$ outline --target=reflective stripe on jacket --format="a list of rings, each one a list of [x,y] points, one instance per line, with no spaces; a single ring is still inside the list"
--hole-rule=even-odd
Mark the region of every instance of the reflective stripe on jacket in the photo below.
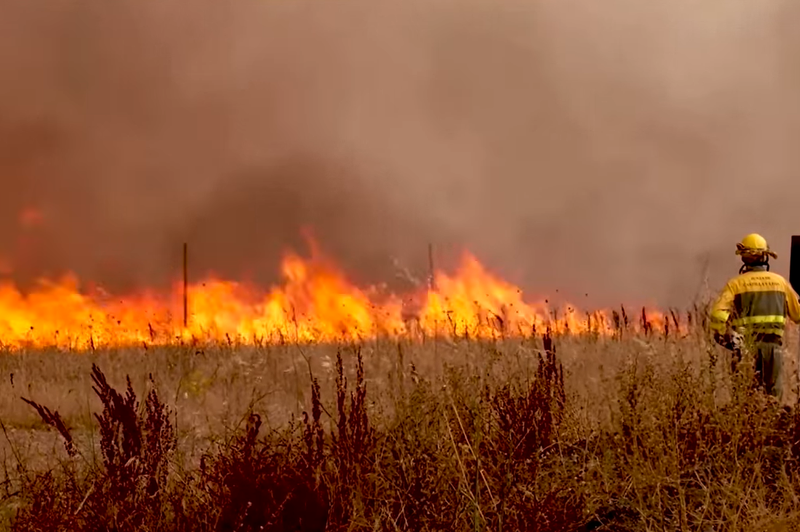
[[[787,317],[796,323],[800,323],[800,305],[797,294],[788,282],[780,275],[761,268],[747,271],[728,281],[712,308],[710,318],[710,329],[724,334],[728,323],[735,329],[746,329],[755,333],[783,336]]]

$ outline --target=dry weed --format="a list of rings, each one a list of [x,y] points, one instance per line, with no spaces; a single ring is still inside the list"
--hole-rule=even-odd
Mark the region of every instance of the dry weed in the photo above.
[[[683,317],[674,311],[669,325],[657,329],[642,312],[637,333],[625,308],[614,314],[614,336],[553,337],[548,330],[525,339],[482,342],[459,340],[421,345],[379,343],[340,347],[331,354],[301,352],[303,364],[297,364],[297,346],[249,348],[224,345],[216,356],[197,351],[146,355],[149,364],[163,364],[159,387],[150,374],[123,374],[116,358],[112,379],[91,358],[92,389],[101,409],[89,431],[75,403],[63,402],[71,413],[65,416],[27,395],[22,403],[62,440],[64,456],[42,462],[28,461],[7,431],[6,440],[15,451],[16,473],[6,466],[6,510],[12,530],[217,531],[429,530],[634,531],[669,530],[725,531],[787,529],[798,526],[797,495],[800,491],[800,410],[775,403],[751,386],[752,373],[744,364],[736,375],[717,359],[725,354],[705,339],[699,310]],[[192,437],[197,411],[219,407],[208,398],[227,403],[221,414],[241,406],[239,424],[219,421],[205,438]],[[207,382],[202,393],[181,396],[181,378],[200,375]],[[135,381],[148,388],[143,405],[138,402]],[[15,426],[36,425],[17,412]],[[85,433],[97,435],[97,454]],[[241,389],[251,387],[250,400],[245,404]],[[26,362],[17,357],[17,381]],[[202,441],[192,454],[182,446]],[[122,394],[109,380],[126,383]],[[194,406],[194,417],[180,415]]]

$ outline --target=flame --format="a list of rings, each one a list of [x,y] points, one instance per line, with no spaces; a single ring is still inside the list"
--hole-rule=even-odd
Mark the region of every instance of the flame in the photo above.
[[[314,247],[310,259],[288,252],[280,265],[284,283],[267,291],[249,285],[213,278],[188,287],[189,325],[183,326],[182,285],[177,282],[170,294],[144,292],[116,298],[98,288],[81,291],[78,279],[72,275],[56,280],[42,280],[36,289],[24,294],[10,281],[0,282],[0,341],[9,349],[52,346],[69,349],[196,342],[262,343],[355,341],[380,337],[458,336],[472,338],[496,338],[500,336],[525,336],[548,327],[557,332],[610,334],[614,331],[608,311],[581,313],[573,308],[551,309],[546,301],[527,302],[519,288],[490,273],[473,255],[465,254],[455,273],[435,272],[435,286],[421,288],[404,296],[382,293],[378,288],[359,289],[329,260]],[[664,326],[664,314],[649,312],[648,320],[655,327]]]

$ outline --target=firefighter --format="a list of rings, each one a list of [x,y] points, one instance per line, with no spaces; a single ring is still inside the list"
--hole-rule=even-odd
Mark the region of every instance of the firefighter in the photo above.
[[[755,359],[756,384],[763,387],[767,393],[780,399],[781,387],[780,379],[783,353],[783,338],[787,316],[795,323],[800,323],[800,304],[797,294],[785,278],[778,274],[770,271],[769,258],[777,259],[777,255],[769,249],[767,241],[760,234],[750,234],[737,244],[736,255],[740,256],[743,263],[737,276],[728,281],[711,309],[710,324],[716,342],[732,351],[735,357],[741,360],[742,351],[752,353]]]

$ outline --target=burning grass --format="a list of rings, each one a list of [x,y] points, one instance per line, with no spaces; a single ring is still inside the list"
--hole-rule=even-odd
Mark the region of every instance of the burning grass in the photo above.
[[[339,346],[220,346],[204,350],[182,347],[87,353],[33,352],[0,356],[3,464],[3,518],[12,530],[450,530],[625,531],[668,530],[793,530],[800,526],[800,410],[774,404],[748,385],[751,374],[731,375],[725,352],[696,332],[678,337],[668,331],[622,334],[553,337],[545,331],[516,340],[411,342],[381,341]],[[793,383],[794,361],[786,361],[786,379]]]

